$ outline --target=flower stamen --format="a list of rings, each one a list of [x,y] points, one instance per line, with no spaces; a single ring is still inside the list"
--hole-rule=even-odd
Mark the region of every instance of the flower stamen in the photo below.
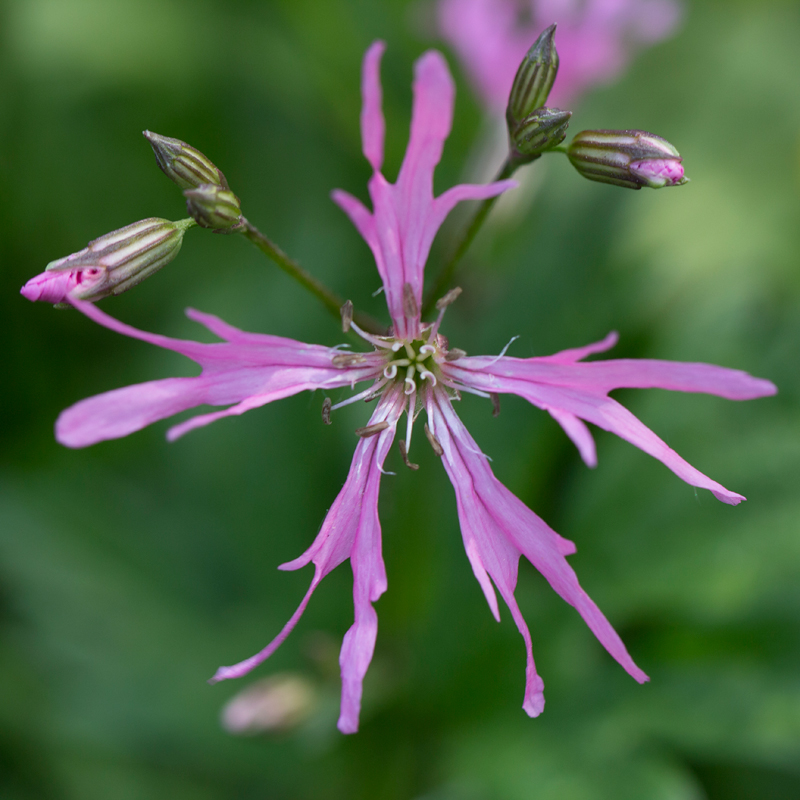
[[[355,434],[363,438],[368,438],[376,435],[390,427],[389,423],[385,421],[374,423],[374,424],[355,429]]]
[[[418,470],[420,466],[409,461],[407,448],[405,443],[402,439],[398,442],[398,446],[401,453],[405,466],[413,470]]]
[[[434,452],[437,456],[442,457],[444,453],[443,449],[438,439],[430,429],[427,423],[425,423],[424,428],[426,436]]]

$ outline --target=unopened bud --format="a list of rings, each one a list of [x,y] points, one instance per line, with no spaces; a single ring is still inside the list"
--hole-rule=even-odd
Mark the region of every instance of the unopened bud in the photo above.
[[[543,107],[535,110],[514,128],[510,130],[511,161],[526,163],[539,157],[544,151],[560,144],[565,138],[572,112]]]
[[[223,173],[199,150],[178,139],[163,136],[144,130],[143,135],[147,138],[154,152],[158,166],[171,179],[183,189],[197,188],[204,183],[228,188],[228,183]]]
[[[201,227],[213,229],[217,232],[231,233],[240,231],[245,225],[241,212],[240,202],[238,198],[230,189],[211,184],[202,184],[196,188],[184,190],[184,195],[187,199],[187,210],[190,215]]]
[[[222,709],[221,720],[223,727],[230,733],[240,735],[252,735],[262,733],[283,731],[295,728],[309,718],[318,706],[317,690],[309,680],[298,674],[285,673],[275,675],[252,684],[236,695]]]
[[[520,121],[545,104],[557,75],[559,60],[554,41],[556,25],[554,24],[544,30],[530,49],[520,65],[513,82],[506,113],[509,130],[515,127]]]
[[[591,130],[578,133],[567,149],[569,159],[578,172],[588,179],[639,190],[643,187],[659,188],[687,183],[682,164],[682,159],[675,147],[663,138],[648,132],[637,130]]]
[[[196,223],[190,219],[174,222],[158,218],[148,218],[94,239],[85,249],[47,264],[46,270],[26,283],[21,292],[27,299],[57,304],[65,302],[71,297],[94,302],[110,295],[116,295],[128,290],[164,266],[176,257],[181,247],[184,232]]]

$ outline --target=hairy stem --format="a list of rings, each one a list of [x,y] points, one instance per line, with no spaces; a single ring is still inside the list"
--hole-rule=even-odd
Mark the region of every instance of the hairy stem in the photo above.
[[[463,232],[457,245],[442,268],[423,305],[423,316],[431,311],[436,301],[452,284],[457,267],[461,259],[468,249],[487,217],[499,195],[495,195],[482,201]],[[511,160],[507,159],[494,179],[495,182],[509,178],[514,172],[519,164],[514,164]]]
[[[242,235],[250,241],[281,268],[284,272],[297,281],[321,302],[337,321],[341,319],[340,310],[344,302],[342,298],[309,273],[248,221],[244,219],[245,227],[241,230]],[[371,333],[381,334],[385,333],[385,327],[369,315],[356,311],[353,318],[360,327]]]

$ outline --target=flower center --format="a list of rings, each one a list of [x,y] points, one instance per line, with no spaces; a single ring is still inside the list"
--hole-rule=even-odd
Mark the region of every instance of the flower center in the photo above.
[[[416,340],[410,341],[396,340],[391,346],[387,354],[387,362],[383,372],[384,377],[389,380],[402,379],[404,386],[404,394],[409,395],[416,393],[418,386],[417,381],[427,381],[432,386],[436,385],[438,368],[436,356],[442,357],[441,351],[437,345],[424,340]]]

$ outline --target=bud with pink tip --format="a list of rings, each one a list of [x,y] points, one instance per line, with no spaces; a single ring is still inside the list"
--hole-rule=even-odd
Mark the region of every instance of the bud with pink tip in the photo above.
[[[113,294],[119,294],[131,288],[164,266],[176,257],[181,247],[184,232],[196,223],[191,219],[174,222],[159,218],[148,218],[99,237],[82,250],[50,263],[44,272],[28,281],[21,289],[21,294],[29,300],[60,304],[68,302],[70,297],[93,302]]]
[[[676,148],[660,136],[641,130],[589,130],[578,133],[566,150],[571,163],[582,176],[588,179],[639,190],[643,187],[660,188],[687,183],[682,164],[682,159]]]

